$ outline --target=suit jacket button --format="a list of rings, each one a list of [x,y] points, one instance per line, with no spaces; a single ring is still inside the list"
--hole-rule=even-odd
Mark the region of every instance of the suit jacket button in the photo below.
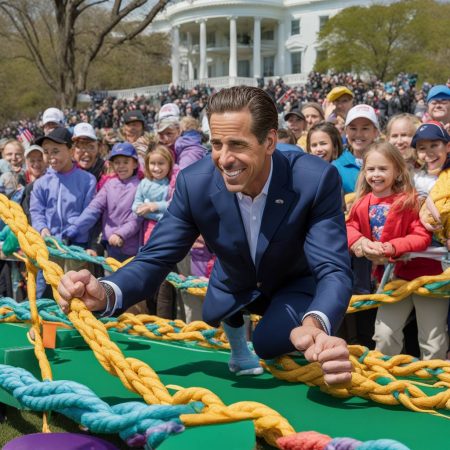
[[[262,286],[262,281],[261,283],[260,281],[256,283],[257,288],[261,288]]]

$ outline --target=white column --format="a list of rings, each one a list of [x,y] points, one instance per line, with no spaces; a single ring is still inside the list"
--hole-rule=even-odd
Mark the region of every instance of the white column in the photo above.
[[[237,36],[236,21],[236,17],[233,16],[229,18],[230,22],[230,47],[229,70],[229,77],[237,77]]]
[[[172,62],[171,60],[172,66],[172,83],[177,86],[179,85],[180,81],[180,68],[179,53],[180,39],[179,30],[179,26],[174,26],[172,29]]]
[[[256,79],[261,77],[261,17],[255,17],[254,20],[253,44],[253,75]]]
[[[207,78],[207,68],[206,45],[206,19],[199,19],[200,27],[200,56],[199,75],[199,79],[203,79]]]
[[[194,79],[194,68],[192,58],[192,36],[191,32],[187,32],[187,47],[188,57],[187,55],[188,63],[188,80],[190,81]]]
[[[279,75],[285,75],[285,65],[286,67],[285,56],[286,52],[285,45],[285,25],[284,21],[278,21],[278,31],[277,35],[278,45],[277,55],[278,55],[277,59],[277,63],[276,74]]]

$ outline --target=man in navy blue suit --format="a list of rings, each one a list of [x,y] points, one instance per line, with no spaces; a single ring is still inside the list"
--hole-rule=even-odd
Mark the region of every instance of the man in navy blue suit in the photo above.
[[[112,315],[153,294],[165,277],[186,254],[200,233],[217,258],[211,276],[203,307],[203,320],[215,326],[222,322],[232,349],[229,368],[238,375],[262,373],[258,357],[248,349],[243,322],[243,312],[247,311],[263,315],[253,334],[253,347],[259,357],[267,359],[298,350],[310,361],[319,361],[329,384],[347,382],[351,377],[351,366],[346,342],[333,336],[345,313],[351,293],[352,284],[344,218],[341,205],[341,191],[339,175],[334,167],[313,156],[302,152],[282,153],[276,150],[278,116],[273,100],[262,89],[249,87],[223,89],[209,98],[207,110],[211,133],[212,154],[182,171],[178,176],[174,197],[167,212],[155,228],[151,238],[134,260],[109,277],[99,281],[87,271],[69,272],[63,278],[58,289],[61,296],[60,305],[67,312],[70,298],[81,298],[90,310]]]

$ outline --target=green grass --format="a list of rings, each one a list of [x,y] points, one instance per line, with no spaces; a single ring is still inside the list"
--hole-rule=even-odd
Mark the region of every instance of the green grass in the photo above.
[[[18,410],[12,407],[7,407],[7,420],[0,424],[0,448],[13,439],[23,435],[42,432],[42,414],[30,411]],[[75,423],[61,415],[53,413],[50,419],[50,427],[52,432],[67,432],[85,434]],[[120,450],[130,449],[118,436],[108,435],[95,435],[98,437],[112,443]],[[256,445],[255,450],[268,450],[273,448],[258,439]]]
[[[42,414],[29,411],[19,410],[11,407],[7,407],[7,419],[4,423],[0,424],[0,448],[13,439],[23,435],[42,432]],[[78,425],[61,415],[53,413],[50,419],[50,428],[52,432],[68,432],[86,434],[85,432],[81,431]],[[117,435],[96,435],[96,436],[112,443],[120,449],[130,449]]]

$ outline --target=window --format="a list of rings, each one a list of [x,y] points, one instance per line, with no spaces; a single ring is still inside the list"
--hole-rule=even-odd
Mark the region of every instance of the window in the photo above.
[[[215,32],[213,31],[209,32],[207,32],[207,47],[215,47],[216,40],[215,39]]]
[[[274,63],[275,59],[274,56],[263,57],[263,76],[265,77],[274,76]]]
[[[291,36],[300,34],[300,20],[298,19],[291,21]]]
[[[319,16],[319,30],[321,30],[325,25],[328,21],[329,20],[329,16]]]
[[[248,60],[239,60],[238,63],[238,69],[237,73],[239,77],[250,77],[250,61]]]
[[[301,73],[301,64],[302,52],[295,52],[291,53],[291,73]]]
[[[274,29],[264,29],[266,30],[262,30],[261,35],[261,39],[264,40],[274,40]]]

